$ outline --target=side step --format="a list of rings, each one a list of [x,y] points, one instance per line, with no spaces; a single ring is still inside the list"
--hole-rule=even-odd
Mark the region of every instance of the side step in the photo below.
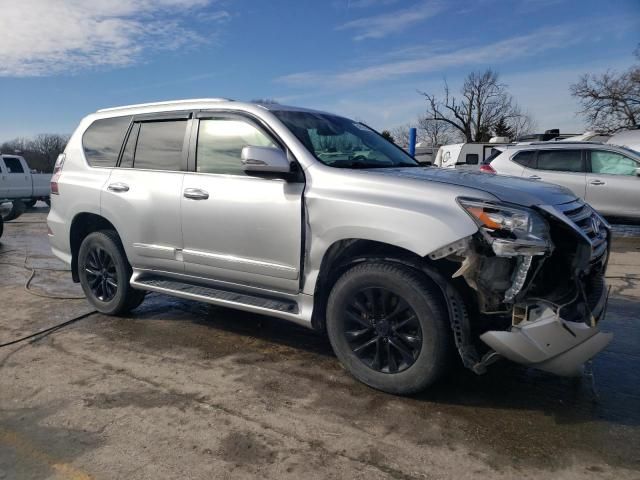
[[[243,306],[248,307],[250,311],[265,310],[295,315],[299,313],[298,303],[291,300],[251,295],[182,281],[173,280],[158,276],[146,276],[141,278],[134,276],[130,284],[136,288],[164,293],[175,296],[238,308]]]

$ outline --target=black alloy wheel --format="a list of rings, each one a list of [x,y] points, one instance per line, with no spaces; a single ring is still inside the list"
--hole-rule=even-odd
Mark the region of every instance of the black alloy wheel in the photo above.
[[[376,371],[386,373],[397,373],[405,370],[414,364],[420,353],[422,345],[422,330],[415,312],[402,297],[388,289],[379,287],[367,287],[356,293],[346,307],[346,316],[344,324],[344,334],[353,353],[368,367]]]
[[[98,246],[94,246],[88,253],[86,259],[84,267],[91,291],[96,298],[103,302],[110,302],[115,296],[118,289],[118,275],[114,261],[110,254],[104,249]]]
[[[364,261],[353,266],[342,273],[332,287],[327,303],[326,314],[326,329],[335,354],[348,371],[355,377],[367,385],[386,392],[398,394],[410,394],[422,390],[435,382],[445,371],[450,362],[452,341],[450,324],[445,303],[438,285],[424,273],[410,267],[384,259]]]

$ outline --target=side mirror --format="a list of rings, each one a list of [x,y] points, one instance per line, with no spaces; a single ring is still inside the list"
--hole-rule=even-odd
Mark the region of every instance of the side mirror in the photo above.
[[[281,173],[290,173],[291,169],[290,163],[285,153],[278,148],[268,147],[247,146],[242,149],[241,156],[242,165],[245,172]]]

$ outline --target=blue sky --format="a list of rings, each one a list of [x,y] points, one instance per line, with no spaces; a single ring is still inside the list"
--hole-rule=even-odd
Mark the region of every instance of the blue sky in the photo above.
[[[102,107],[179,98],[223,96],[236,99],[273,98],[284,103],[332,111],[362,120],[381,130],[412,122],[424,111],[424,102],[416,91],[440,92],[444,78],[455,91],[468,71],[496,68],[522,108],[529,111],[542,129],[559,127],[564,131],[583,131],[583,123],[575,114],[579,107],[569,94],[569,85],[582,74],[625,69],[635,61],[632,53],[640,41],[640,0],[574,1],[548,0],[485,0],[463,1],[425,0],[252,0],[0,0],[0,140],[46,132],[70,133],[84,115]]]

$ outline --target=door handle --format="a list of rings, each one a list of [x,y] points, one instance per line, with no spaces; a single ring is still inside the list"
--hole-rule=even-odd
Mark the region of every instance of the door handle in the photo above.
[[[108,190],[115,192],[125,192],[129,191],[129,187],[127,184],[120,182],[115,182],[117,183],[113,183],[108,186]]]
[[[204,190],[196,188],[186,188],[183,193],[183,196],[186,198],[196,200],[205,200],[209,198],[209,193]]]
[[[541,177],[536,175],[532,175],[528,177],[529,179],[536,180],[541,180]]]
[[[592,185],[604,185],[606,182],[596,179],[589,182]]]

